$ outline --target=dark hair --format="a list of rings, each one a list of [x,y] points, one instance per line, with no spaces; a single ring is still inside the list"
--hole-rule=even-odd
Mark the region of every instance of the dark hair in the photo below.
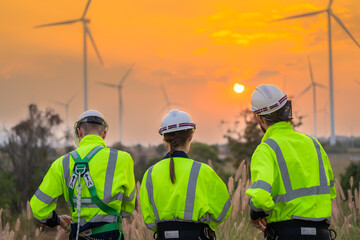
[[[95,123],[83,122],[84,123],[80,123],[78,127],[82,129],[83,129],[85,135],[87,135],[93,132],[95,132],[100,135],[101,134],[106,130],[105,126],[100,124]]]
[[[193,132],[193,129],[188,129],[186,130],[173,132],[167,133],[164,134],[164,141],[170,145],[170,167],[169,165],[170,173],[170,178],[172,183],[174,184],[176,179],[175,175],[174,164],[173,155],[177,146],[184,146],[186,142],[191,136]]]
[[[291,121],[292,119],[292,109],[291,100],[288,100],[284,106],[278,110],[272,113],[264,115],[260,115],[260,117],[264,119],[269,124],[267,125],[271,125],[278,122],[285,121]]]

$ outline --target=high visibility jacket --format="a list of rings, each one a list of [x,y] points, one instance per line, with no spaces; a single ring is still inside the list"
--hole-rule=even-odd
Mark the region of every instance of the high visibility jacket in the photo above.
[[[268,223],[296,219],[314,221],[321,221],[325,220],[330,224],[331,212],[331,199],[336,198],[336,191],[334,185],[334,176],[327,156],[324,150],[318,141],[314,138],[294,131],[290,122],[278,122],[268,128],[262,140],[262,142],[256,149],[251,160],[251,171],[252,185],[245,193],[250,196],[250,204],[252,211],[258,212],[262,211],[266,213]]]
[[[144,174],[141,186],[140,193],[141,208],[144,220],[148,228],[156,231],[158,222],[173,221],[198,222],[207,223],[212,229],[229,216],[231,208],[231,203],[226,185],[214,171],[208,165],[194,161],[188,157],[186,153],[181,151],[175,151],[173,156],[176,180],[174,184],[171,183],[169,169],[170,159],[169,154],[161,161],[149,168]]]
[[[81,139],[80,146],[76,150],[82,159],[93,149],[98,146],[105,147],[96,153],[89,163],[89,172],[96,188],[97,195],[103,203],[116,210],[124,217],[129,215],[133,212],[135,205],[135,197],[136,193],[133,166],[133,161],[130,155],[125,152],[107,148],[105,142],[100,136],[94,135],[88,135]],[[44,178],[39,188],[31,199],[30,203],[34,218],[43,223],[45,223],[53,217],[53,212],[56,208],[57,199],[60,195],[64,195],[65,200],[70,208],[71,207],[68,188],[73,168],[75,163],[73,159],[77,157],[76,152],[71,152],[61,157],[54,161]],[[81,221],[80,225],[83,226],[88,223],[106,222],[108,223],[117,222],[117,217],[113,215],[109,215],[99,209],[97,205],[91,202],[90,195],[83,178],[81,178],[82,189],[81,196]],[[73,222],[77,222],[78,218],[78,213],[75,206],[72,216]],[[76,206],[76,198],[77,194],[75,189],[73,198]]]

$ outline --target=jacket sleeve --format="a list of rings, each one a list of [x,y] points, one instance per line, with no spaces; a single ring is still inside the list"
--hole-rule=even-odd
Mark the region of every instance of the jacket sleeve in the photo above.
[[[204,186],[207,186],[208,190],[207,189],[208,195],[209,215],[211,216],[208,224],[212,229],[228,218],[231,212],[232,205],[230,197],[226,185],[222,180],[215,172],[212,168],[205,164],[202,164],[202,168],[207,171],[202,172],[207,175],[202,176]]]
[[[269,215],[270,211],[274,206],[274,203],[272,197],[272,187],[274,180],[274,174],[275,162],[276,158],[273,154],[273,152],[270,148],[266,143],[263,143],[258,146],[253,155],[251,161],[251,168],[250,166],[252,184],[250,188],[245,193],[251,197],[249,203],[251,207],[251,211],[259,214],[251,214],[254,216]],[[264,212],[265,214],[260,213]]]
[[[140,194],[141,210],[145,224],[150,230],[154,231],[157,229],[156,220],[156,219],[153,208],[151,204],[147,187],[149,184],[150,186],[148,177],[150,178],[152,176],[148,176],[148,175],[149,171],[147,170],[144,175],[142,181],[140,189]]]
[[[136,194],[136,189],[134,173],[134,165],[133,160],[129,153],[125,155],[127,155],[127,159],[126,172],[127,179],[126,183],[124,187],[124,195],[121,208],[121,213],[122,217],[124,217],[128,216],[133,212],[135,208]],[[124,159],[120,160],[124,162]]]
[[[330,190],[330,197],[331,199],[335,199],[337,194],[336,192],[335,185],[334,177],[330,162],[326,153],[321,145],[320,144],[321,148],[321,152],[323,160],[323,162],[325,169],[327,177],[328,180],[329,178]]]
[[[60,159],[57,159],[51,166],[44,178],[41,184],[33,196],[30,202],[31,209],[33,213],[34,218],[38,221],[51,227],[55,226],[59,224],[59,219],[55,211],[56,207],[57,198],[63,194],[62,177],[63,172],[61,167],[62,165]]]

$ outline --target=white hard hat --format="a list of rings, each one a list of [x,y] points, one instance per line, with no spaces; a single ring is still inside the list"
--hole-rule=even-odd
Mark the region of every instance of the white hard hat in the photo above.
[[[74,137],[75,143],[78,147],[79,143],[79,138],[77,132],[77,128],[79,127],[80,123],[86,123],[84,122],[93,123],[99,124],[105,126],[105,131],[107,132],[109,127],[103,115],[99,112],[95,110],[88,110],[81,114],[76,122],[75,121],[74,128]]]
[[[185,112],[174,109],[164,116],[161,123],[161,127],[159,130],[160,135],[167,133],[185,130],[188,129],[194,129],[197,127],[196,126],[191,119],[190,115]]]
[[[286,103],[287,101],[287,97],[285,93],[280,89],[276,86],[271,84],[264,84],[257,86],[253,93],[251,98],[251,102],[252,106],[251,109],[255,114],[260,115],[264,115],[272,113],[278,110],[283,107]]]

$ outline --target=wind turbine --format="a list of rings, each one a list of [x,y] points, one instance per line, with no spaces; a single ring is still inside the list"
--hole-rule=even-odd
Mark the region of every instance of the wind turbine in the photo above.
[[[176,105],[180,106],[179,104],[174,102],[170,102],[164,86],[162,83],[161,86],[163,94],[165,100],[165,104],[164,106],[159,113],[160,114],[165,110],[167,109],[169,111],[171,110],[171,106]]]
[[[360,81],[356,79],[354,79],[356,83],[358,83],[360,86]]]
[[[328,38],[329,60],[329,82],[330,104],[330,112],[331,128],[330,145],[335,145],[336,143],[335,129],[334,116],[334,110],[333,77],[332,54],[331,28],[331,18],[333,18],[349,36],[359,48],[360,48],[359,44],[351,34],[349,31],[338,17],[333,13],[331,8],[333,1],[334,0],[330,0],[327,8],[319,11],[316,11],[292,16],[274,20],[275,21],[289,20],[292,19],[305,17],[317,15],[323,13],[327,13],[328,25]]]
[[[120,143],[124,143],[122,141],[122,123],[123,109],[122,92],[123,84],[132,70],[135,64],[134,64],[129,67],[129,68],[125,73],[121,79],[118,85],[114,84],[107,83],[103,82],[99,82],[97,83],[108,87],[109,87],[118,89],[119,101],[119,139]]]
[[[78,22],[82,22],[83,26],[84,33],[83,38],[84,45],[83,49],[84,59],[83,57],[84,65],[84,96],[84,109],[86,112],[88,108],[87,87],[87,36],[88,36],[100,62],[102,66],[104,64],[103,63],[100,55],[93,39],[90,31],[87,25],[90,21],[90,19],[85,18],[88,9],[91,2],[91,0],[88,0],[87,4],[81,18],[64,21],[40,25],[35,26],[35,28],[49,27],[52,26],[63,25],[72,24]]]
[[[70,131],[69,122],[68,116],[69,118],[69,106],[72,101],[73,101],[77,94],[77,93],[73,95],[68,101],[64,103],[64,102],[57,101],[55,100],[51,100],[55,103],[61,106],[65,107],[65,111],[66,127],[66,133],[67,135]]]
[[[312,88],[313,90],[313,107],[314,125],[314,133],[315,139],[317,136],[317,118],[316,99],[316,87],[320,87],[326,89],[327,87],[314,81],[310,57],[308,57],[308,63],[310,76],[311,82],[297,97],[298,98],[300,97],[307,92]]]

